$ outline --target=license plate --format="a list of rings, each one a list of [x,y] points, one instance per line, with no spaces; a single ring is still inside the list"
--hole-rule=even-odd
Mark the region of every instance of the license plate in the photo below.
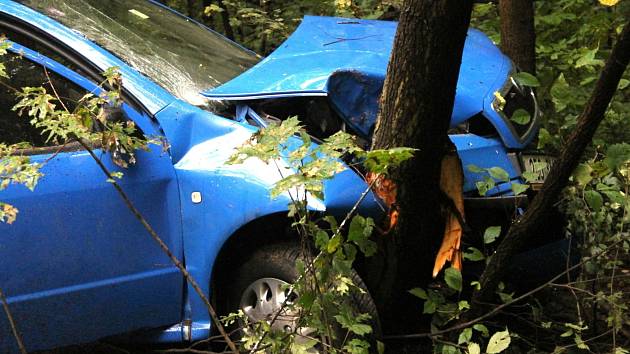
[[[523,168],[524,176],[530,183],[537,184],[542,184],[545,180],[549,173],[551,166],[555,159],[552,157],[547,155],[525,154],[521,154],[521,160]]]

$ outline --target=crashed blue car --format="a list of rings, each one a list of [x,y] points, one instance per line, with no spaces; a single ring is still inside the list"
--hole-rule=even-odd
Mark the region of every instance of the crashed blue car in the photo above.
[[[164,136],[170,147],[166,153],[158,145],[137,154],[137,163],[125,170],[121,186],[210,297],[235,296],[263,280],[281,278],[271,270],[241,286],[244,280],[226,277],[269,246],[284,247],[291,238],[286,217],[288,197],[270,198],[270,188],[279,178],[276,168],[251,160],[242,165],[225,165],[227,158],[260,127],[297,115],[313,138],[322,139],[342,129],[353,134],[368,145],[374,127],[380,95],[396,28],[395,22],[307,16],[288,40],[265,59],[154,1],[130,0],[17,0],[0,0],[0,30],[13,45],[3,60],[11,77],[4,80],[15,87],[53,85],[62,97],[76,98],[96,89],[104,70],[117,66],[123,78],[124,115],[147,135]],[[12,185],[0,192],[0,201],[16,206],[20,212],[16,223],[0,225],[0,283],[28,351],[82,343],[122,333],[135,333],[132,339],[162,343],[189,341],[207,338],[212,328],[208,313],[201,301],[127,208],[87,152],[76,146],[51,146],[10,108],[17,102],[11,90],[1,87],[0,142],[28,141],[35,147],[24,152],[35,162],[45,162],[44,176],[33,193],[21,185]],[[466,41],[450,132],[464,166],[502,167],[513,181],[523,182],[521,176],[539,157],[523,153],[538,133],[538,108],[532,91],[511,79],[517,68],[484,34],[471,28]],[[336,215],[346,212],[366,187],[364,180],[350,168],[325,184],[325,200],[311,200],[311,208]],[[498,205],[515,205],[510,182],[500,182],[481,197],[474,184],[483,177],[464,168],[467,207],[480,211]],[[7,319],[0,315],[0,353],[17,351]],[[530,112],[531,121],[519,125],[509,119],[518,108]],[[379,199],[371,195],[362,203],[363,211],[379,213]],[[111,170],[119,169],[106,155],[103,160]],[[232,301],[244,307],[245,294]],[[497,91],[504,100],[499,110]]]

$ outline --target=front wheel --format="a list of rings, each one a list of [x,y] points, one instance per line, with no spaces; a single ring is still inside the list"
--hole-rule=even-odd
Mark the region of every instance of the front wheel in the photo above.
[[[271,332],[277,334],[295,333],[295,343],[299,344],[309,342],[313,337],[315,330],[298,324],[298,320],[300,316],[299,309],[293,306],[298,296],[289,291],[290,284],[298,278],[296,263],[300,256],[300,249],[297,245],[285,243],[265,246],[255,251],[247,259],[231,270],[227,276],[223,278],[219,290],[219,299],[223,300],[222,313],[233,313],[241,310],[250,323],[259,323],[265,321],[270,324]],[[351,292],[350,306],[355,314],[369,314],[372,318],[367,324],[371,325],[373,332],[370,338],[366,338],[371,342],[372,351],[376,352],[374,337],[380,335],[380,327],[375,304],[364,284],[356,272],[352,271],[350,277],[355,285],[362,290]],[[325,336],[316,339],[325,344],[313,347],[309,352],[319,353],[322,345],[332,345],[339,346],[353,338],[344,329],[337,325],[333,333],[334,341]]]

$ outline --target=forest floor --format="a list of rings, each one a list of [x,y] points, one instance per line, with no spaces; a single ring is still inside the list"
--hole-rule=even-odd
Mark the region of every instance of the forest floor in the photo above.
[[[531,318],[531,307],[516,305],[499,315],[490,322],[490,326],[494,323],[497,330],[509,323],[510,333],[518,333],[519,338],[515,340],[506,353],[526,353],[534,344],[540,352],[552,352],[559,347],[566,347],[568,353],[610,353],[613,346],[630,350],[630,314],[627,310],[621,322],[625,324],[619,332],[614,335],[608,330],[606,316],[611,313],[611,309],[589,303],[588,296],[581,298],[582,307],[579,313],[575,304],[576,290],[561,286],[547,287],[533,299],[542,306],[543,321],[552,320],[557,323],[575,323],[581,319],[589,329],[582,334],[590,350],[577,351],[571,338],[563,338],[558,335],[562,332],[545,330],[540,325],[542,319],[535,320]],[[184,346],[172,348],[143,345],[120,345],[103,341],[40,352],[38,354],[152,354],[175,353],[202,353],[202,351],[186,351]],[[622,298],[618,303],[630,307],[630,254],[623,261],[623,266],[617,269],[612,289],[599,287],[599,291],[606,290],[606,294],[615,291],[621,293]],[[400,354],[430,353],[433,343],[426,339],[421,341],[386,343],[387,353]]]

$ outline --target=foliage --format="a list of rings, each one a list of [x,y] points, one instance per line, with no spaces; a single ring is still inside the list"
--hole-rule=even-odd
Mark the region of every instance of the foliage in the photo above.
[[[618,287],[618,271],[630,255],[630,195],[630,145],[624,143],[612,145],[603,153],[599,154],[580,165],[573,175],[573,183],[565,192],[562,208],[568,217],[567,231],[572,237],[580,239],[580,249],[585,257],[611,248],[613,256],[605,258],[597,258],[585,263],[579,279],[583,281],[575,286],[587,292],[578,305],[586,309],[581,313],[593,313],[594,307],[607,308],[611,310],[600,314],[608,327],[617,332],[625,325],[629,325],[627,289]],[[592,326],[603,319],[597,317],[587,319]],[[586,322],[586,318],[580,318],[580,322]],[[597,279],[597,283],[590,280]]]
[[[582,339],[584,335],[597,336],[597,321],[603,321],[612,332],[613,344],[615,335],[623,324],[629,321],[626,311],[628,299],[623,296],[623,287],[614,276],[627,264],[628,254],[627,212],[628,208],[627,180],[625,166],[630,135],[629,77],[626,73],[587,154],[589,158],[574,171],[571,185],[565,192],[561,207],[567,222],[567,232],[574,243],[578,243],[583,257],[592,256],[601,252],[609,252],[611,256],[594,258],[585,263],[579,279],[562,288],[570,293],[569,303],[576,303],[575,312],[577,317],[566,323],[553,321],[554,314],[539,314],[550,317],[545,327],[561,338],[572,339],[578,348],[587,349],[589,345]],[[574,130],[577,119],[594,87],[595,82],[612,47],[614,39],[627,19],[630,1],[600,1],[600,5],[588,0],[561,0],[556,2],[535,1],[536,52],[537,58],[537,95],[543,114],[543,128],[539,133],[538,146],[553,151],[559,150],[569,133]],[[495,42],[500,42],[498,12],[495,4],[483,4],[476,7],[473,25],[487,32]]]
[[[165,0],[164,3],[177,9],[201,21],[205,24],[223,34],[233,33],[235,41],[263,55],[267,55],[273,50],[291,34],[299,24],[304,14],[377,19],[391,6],[399,6],[402,0],[320,0],[316,1],[310,0],[232,0],[212,1],[195,1]],[[224,21],[224,15],[227,19],[227,25]]]
[[[20,184],[26,186],[28,189],[33,190],[42,174],[39,170],[42,165],[31,162],[29,157],[19,153],[30,147],[27,143],[23,143],[8,145],[0,142],[0,191],[5,189],[12,184]],[[0,222],[13,223],[16,219],[19,211],[16,207],[0,201]],[[0,57],[6,55],[11,44],[3,37],[0,40]],[[0,62],[0,78],[9,78],[4,63]]]
[[[21,184],[33,191],[39,179],[43,176],[40,170],[41,164],[35,163],[31,163],[30,158],[19,153],[30,146],[25,144],[6,145],[0,142],[0,191],[5,189],[12,184]],[[17,217],[18,209],[11,205],[0,202],[0,222],[5,222],[9,224],[13,223]]]
[[[310,338],[321,338],[309,341],[308,345],[295,340],[296,331],[285,337],[272,333],[270,323],[253,323],[245,333],[244,346],[249,349],[267,345],[273,347],[275,352],[282,352],[286,349],[301,352],[318,345],[326,347],[328,352],[366,353],[372,344],[366,338],[373,330],[370,314],[358,313],[353,303],[353,293],[365,291],[353,282],[352,266],[359,252],[368,257],[374,255],[377,249],[376,244],[371,238],[375,225],[372,219],[349,213],[341,224],[331,215],[316,219],[307,206],[311,197],[324,199],[324,182],[347,168],[341,159],[353,156],[356,161],[363,161],[363,165],[372,173],[387,173],[388,167],[395,166],[412,156],[413,149],[401,148],[366,152],[357,146],[352,136],[343,132],[336,133],[319,144],[314,144],[309,135],[305,133],[296,117],[292,117],[279,124],[260,130],[229,159],[230,164],[242,163],[249,158],[256,158],[264,162],[279,165],[285,163],[290,167],[283,170],[271,193],[271,198],[287,193],[291,199],[289,216],[295,219],[293,226],[302,238],[302,244],[309,244],[315,247],[316,256],[311,258],[309,250],[304,250],[302,262],[297,265],[300,276],[290,290],[300,295],[295,303],[285,303],[292,313],[300,313],[296,328],[309,328],[316,331]]]
[[[630,8],[630,1],[620,1],[613,7],[597,5],[588,0],[561,0],[554,2],[534,1],[535,11],[537,76],[537,95],[543,115],[543,124],[538,141],[539,147],[544,147],[552,151],[558,150],[575,126],[576,120],[594,87],[595,82],[606,58],[609,54],[615,37],[620,31]],[[620,84],[619,89],[594,140],[594,146],[603,146],[630,140],[630,105],[627,104],[630,98],[630,74],[626,74]],[[494,3],[476,5],[472,26],[479,28],[488,34],[495,42],[500,43],[498,11]]]
[[[92,92],[85,94],[77,103],[71,112],[51,86],[53,92],[49,92],[43,87],[32,87],[14,88],[17,102],[13,108],[43,135],[61,151],[69,142],[78,141],[91,145],[96,145],[106,152],[110,152],[113,162],[124,169],[136,161],[135,156],[137,150],[147,150],[150,143],[157,143],[160,139],[148,139],[141,135],[132,121],[121,119],[112,119],[111,111],[121,107],[120,94],[122,80],[116,68],[111,68],[103,73],[104,81],[99,85],[98,93]],[[33,191],[43,174],[39,171],[48,160],[42,163],[32,163],[25,153],[31,147],[26,143],[8,145],[0,143],[0,191],[12,184],[21,184]],[[0,222],[15,222],[18,211],[14,206],[0,202]],[[0,55],[6,54],[8,47],[6,40],[0,47]],[[9,78],[4,69],[4,65],[0,64],[0,77]],[[117,172],[113,176],[122,177],[122,172]],[[46,69],[42,67],[42,74],[46,73]],[[102,89],[106,84],[109,90]],[[10,82],[3,83],[10,87]]]

